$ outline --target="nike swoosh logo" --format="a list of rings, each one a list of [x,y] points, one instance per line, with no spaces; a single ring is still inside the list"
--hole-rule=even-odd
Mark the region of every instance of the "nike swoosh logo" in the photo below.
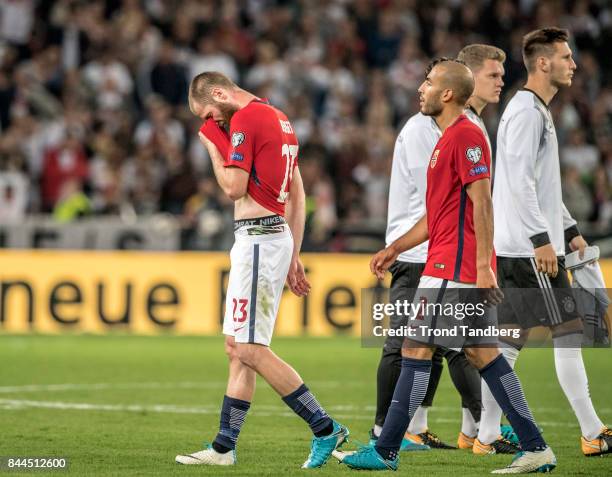
[[[394,400],[390,401],[393,403],[397,403],[400,401]]]
[[[246,325],[244,325],[238,328],[234,328],[234,332],[236,332],[244,328]]]

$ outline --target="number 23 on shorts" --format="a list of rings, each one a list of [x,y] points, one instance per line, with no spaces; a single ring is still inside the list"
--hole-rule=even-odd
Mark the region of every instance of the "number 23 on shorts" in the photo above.
[[[248,299],[239,299],[233,298],[232,300],[233,306],[233,310],[232,314],[234,322],[243,322],[246,320],[247,314]]]

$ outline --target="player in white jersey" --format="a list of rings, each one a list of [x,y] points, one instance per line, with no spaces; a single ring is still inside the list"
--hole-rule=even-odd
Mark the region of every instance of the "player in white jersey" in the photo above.
[[[394,153],[390,186],[386,240],[387,246],[415,225],[425,213],[426,173],[432,151],[441,134],[435,120],[419,113],[409,119],[397,138]],[[402,450],[421,450],[410,442],[428,445],[435,448],[454,448],[439,440],[428,428],[427,410],[432,404],[442,371],[442,358],[446,357],[451,377],[462,398],[463,417],[461,430],[458,440],[458,447],[464,449],[472,448],[477,431],[481,408],[480,378],[476,370],[469,364],[463,352],[438,348],[432,358],[432,370],[425,398],[413,417],[402,445]],[[480,114],[488,103],[498,103],[503,81],[505,54],[498,48],[487,45],[469,45],[462,50],[459,58],[472,69],[475,79],[475,88],[465,113],[483,132],[490,146],[488,135]],[[402,337],[387,337],[377,372],[377,404],[375,426],[371,432],[372,442],[378,436],[383,425],[400,371]],[[392,275],[390,301],[412,300],[427,258],[427,241],[411,250],[401,253],[390,269]],[[501,438],[492,443],[500,452],[514,453],[518,449],[509,442]],[[405,323],[405,317],[393,316],[391,327],[398,327]]]
[[[473,44],[463,48],[458,55],[458,59],[464,62],[473,71],[475,82],[475,88],[466,108],[465,115],[482,130],[490,148],[492,152],[490,139],[484,122],[480,115],[486,106],[491,103],[498,103],[503,84],[505,53],[500,49],[489,45]],[[516,444],[518,442],[510,426],[503,426],[504,436],[500,435],[499,418],[496,424],[497,426],[491,437],[484,442],[477,437],[478,428],[463,428],[458,440],[458,448],[471,449],[474,454],[481,455],[508,453],[514,453],[519,450]],[[487,385],[483,380],[481,403],[484,408],[491,406],[491,400],[498,407]],[[514,442],[509,441],[506,437],[512,437]],[[481,427],[480,421],[477,426]]]
[[[524,89],[516,93],[505,109],[498,129],[497,156],[493,197],[495,228],[495,247],[498,259],[498,279],[507,299],[497,308],[500,326],[520,327],[522,337],[518,340],[508,339],[503,352],[512,367],[532,327],[543,326],[550,328],[553,337],[555,365],[558,380],[578,419],[582,434],[582,451],[587,456],[604,454],[612,451],[612,431],[602,423],[594,409],[589,393],[588,382],[581,351],[583,324],[578,314],[564,264],[565,246],[582,254],[587,245],[562,201],[559,156],[556,132],[548,105],[560,88],[569,87],[576,67],[568,41],[568,32],[557,28],[546,28],[528,33],[523,40],[523,57],[528,73],[528,79]],[[492,409],[485,406],[480,430],[490,436],[499,424],[500,410],[495,408],[493,418],[487,415]]]

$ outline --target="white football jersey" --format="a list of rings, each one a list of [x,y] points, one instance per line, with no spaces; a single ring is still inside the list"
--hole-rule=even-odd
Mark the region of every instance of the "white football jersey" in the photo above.
[[[425,201],[427,181],[427,170],[430,158],[436,144],[441,136],[441,132],[433,118],[419,112],[408,120],[400,132],[396,141],[394,150],[390,183],[386,240],[387,246],[411,229],[425,213]],[[428,241],[414,248],[404,252],[397,258],[401,261],[416,263],[426,263],[427,257]]]
[[[486,138],[490,153],[491,161],[493,163],[493,153],[490,140],[486,126],[483,120],[479,114],[470,106],[465,109],[464,113],[468,119],[478,126],[481,130]]]
[[[558,257],[565,254],[564,231],[576,223],[563,204],[562,197],[558,143],[552,116],[546,104],[531,90],[520,90],[509,102],[502,116],[498,130],[495,181],[493,196],[495,231],[494,242],[497,255],[507,257],[534,257],[534,247],[550,241]]]

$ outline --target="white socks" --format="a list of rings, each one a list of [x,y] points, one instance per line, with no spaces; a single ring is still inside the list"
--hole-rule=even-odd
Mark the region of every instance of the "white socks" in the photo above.
[[[409,424],[408,431],[411,434],[417,434],[422,433],[426,431],[428,427],[428,407],[419,406]]]
[[[558,380],[579,422],[582,435],[589,440],[596,438],[604,425],[597,415],[590,397],[586,372],[582,356],[581,348],[566,347],[571,344],[570,339],[575,341],[574,334],[552,339],[555,345],[554,354],[555,366]]]
[[[462,408],[462,421],[461,432],[467,436],[471,438],[475,437],[478,433],[478,423],[476,423],[469,409],[465,408]]]
[[[375,423],[373,433],[374,431],[374,436],[378,438],[380,435],[382,431],[382,426],[376,425]]]
[[[419,406],[409,424],[408,431],[411,434],[419,434],[425,432],[428,428],[428,407]],[[468,409],[462,408],[463,414],[461,432],[470,437],[474,437],[478,431],[478,425],[474,420],[472,415]]]
[[[481,379],[482,403],[483,408],[478,433],[478,438],[481,443],[486,444],[490,444],[499,438],[500,432],[500,425],[503,412],[497,403],[485,381]],[[520,351],[515,348],[506,345],[500,350],[508,363],[513,370]]]

